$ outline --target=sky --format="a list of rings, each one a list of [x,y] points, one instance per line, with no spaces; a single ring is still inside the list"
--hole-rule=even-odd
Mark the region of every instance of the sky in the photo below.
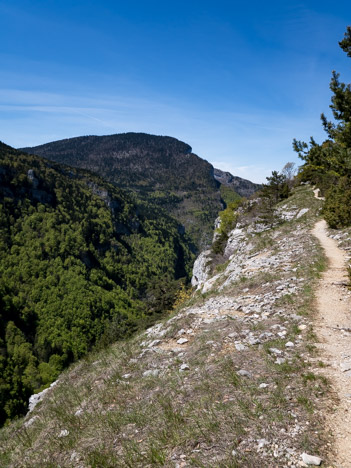
[[[159,1],[25,0],[0,1],[0,140],[15,147],[33,146],[60,139],[84,135],[102,135],[126,132],[142,132],[175,137],[191,145],[194,152],[217,167],[256,182],[262,182],[274,170],[281,170],[286,162],[300,162],[292,149],[292,139],[308,140],[312,136],[320,142],[326,138],[320,123],[321,111],[331,117],[329,84],[332,70],[340,72],[342,81],[349,83],[351,79],[351,61],[338,45],[351,21],[351,3],[347,1],[252,1],[196,0]]]

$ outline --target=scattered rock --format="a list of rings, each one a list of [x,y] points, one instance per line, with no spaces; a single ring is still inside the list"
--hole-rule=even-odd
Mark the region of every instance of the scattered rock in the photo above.
[[[150,348],[154,347],[161,343],[161,340],[157,339],[153,341],[147,346]]]
[[[242,351],[246,349],[245,345],[244,345],[240,343],[236,344],[235,343],[235,347],[237,351]]]
[[[180,368],[181,371],[185,371],[190,370],[190,369],[189,365],[184,363],[184,364],[181,365]]]
[[[143,376],[145,377],[152,376],[158,376],[160,372],[158,369],[153,369],[151,370],[147,370],[143,372]]]
[[[177,340],[177,343],[182,345],[183,344],[187,343],[189,340],[185,338],[181,338]]]
[[[24,427],[28,428],[29,427],[39,418],[37,415],[33,417],[24,423]]]
[[[258,450],[259,450],[265,446],[269,444],[269,443],[270,442],[265,439],[260,439],[256,442],[258,442]]]
[[[322,459],[316,456],[313,456],[306,453],[303,453],[301,457],[302,457],[302,461],[307,465],[320,466],[322,462]]]
[[[269,348],[269,351],[274,354],[279,355],[283,354],[282,353],[282,351],[278,349],[274,348]]]
[[[69,435],[69,431],[65,429],[63,430],[61,430],[60,435],[59,433],[58,438],[67,437]]]

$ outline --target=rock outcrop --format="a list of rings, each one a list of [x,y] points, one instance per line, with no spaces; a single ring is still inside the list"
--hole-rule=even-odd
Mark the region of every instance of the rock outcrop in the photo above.
[[[214,178],[220,183],[226,186],[233,188],[235,192],[237,192],[240,196],[248,198],[260,189],[262,185],[254,183],[248,180],[241,178],[237,176],[234,176],[228,172],[223,171],[219,169],[214,169]]]

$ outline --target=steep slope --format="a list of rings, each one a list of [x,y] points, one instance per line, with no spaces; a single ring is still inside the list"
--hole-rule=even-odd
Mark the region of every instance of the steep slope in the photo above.
[[[222,208],[219,190],[219,185],[213,177],[213,167],[206,161],[193,154],[190,146],[174,138],[137,133],[127,133],[107,136],[87,136],[62,140],[31,148],[23,148],[24,151],[36,154],[58,162],[94,171],[120,187],[130,189],[137,192],[141,197],[154,203],[163,208],[181,222],[200,248],[209,243],[212,236],[213,224],[218,212]]]
[[[125,192],[90,173],[57,164],[38,157],[22,153],[0,143],[0,424],[8,417],[25,412],[30,394],[53,381],[67,364],[83,356],[99,339],[108,342],[126,336],[159,314],[170,308],[182,282],[181,277],[186,281],[193,258],[186,239],[180,234],[177,222],[161,212],[157,213],[144,202],[138,201]]]
[[[327,462],[326,452],[330,442],[324,430],[323,412],[329,396],[327,382],[317,371],[323,364],[315,353],[312,319],[313,287],[325,263],[320,248],[310,231],[317,218],[321,201],[314,199],[311,188],[301,187],[280,208],[281,222],[272,229],[260,224],[243,213],[236,228],[230,235],[222,265],[212,264],[213,272],[208,274],[206,292],[202,294],[204,283],[173,315],[126,343],[117,344],[102,353],[94,354],[61,375],[56,386],[49,390],[41,402],[26,418],[0,432],[1,462],[4,467],[54,466],[69,467],[182,467],[191,466],[214,467],[297,467],[318,454]]]

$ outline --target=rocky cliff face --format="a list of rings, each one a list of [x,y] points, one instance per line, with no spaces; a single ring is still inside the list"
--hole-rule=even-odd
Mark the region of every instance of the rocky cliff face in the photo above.
[[[247,198],[249,197],[259,190],[262,186],[259,184],[254,183],[248,180],[241,178],[237,176],[234,176],[228,172],[223,171],[219,169],[214,169],[214,177],[217,181],[223,185],[230,187],[241,196]]]

